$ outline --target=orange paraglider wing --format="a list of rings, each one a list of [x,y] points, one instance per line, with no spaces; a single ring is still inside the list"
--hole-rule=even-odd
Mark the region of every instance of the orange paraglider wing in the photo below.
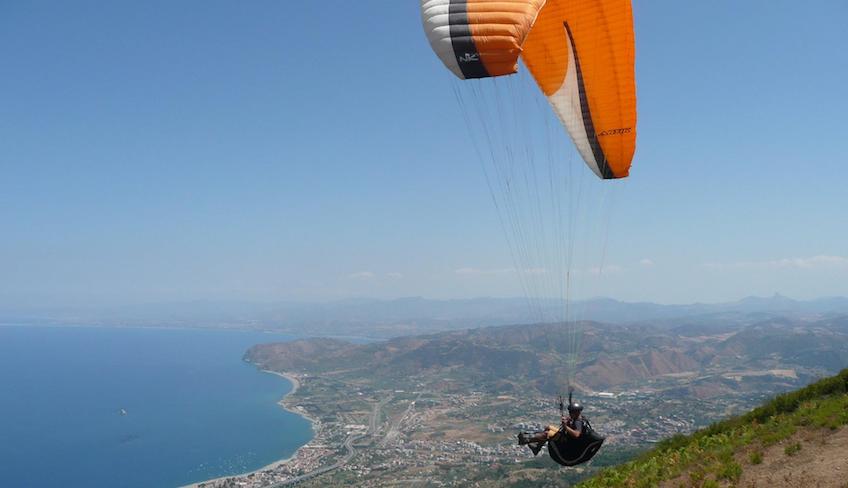
[[[423,26],[433,49],[446,66],[461,79],[490,77],[511,74],[517,71],[521,47],[546,0],[422,0],[421,7]]]
[[[522,58],[568,131],[587,165],[600,177],[607,179],[627,177],[635,149],[636,129],[635,52],[631,0],[548,0],[538,17],[523,46]]]

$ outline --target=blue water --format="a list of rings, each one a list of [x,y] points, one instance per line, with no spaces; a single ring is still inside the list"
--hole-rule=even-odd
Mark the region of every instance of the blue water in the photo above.
[[[0,327],[0,485],[12,487],[172,487],[215,477],[249,471],[288,456],[312,437],[311,425],[305,419],[282,409],[276,402],[292,387],[286,379],[259,371],[241,359],[246,349],[253,344],[291,339],[282,336],[242,331],[60,327]]]

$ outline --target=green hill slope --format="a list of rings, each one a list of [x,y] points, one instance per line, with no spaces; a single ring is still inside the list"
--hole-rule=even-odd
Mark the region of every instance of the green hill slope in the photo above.
[[[719,422],[688,436],[679,435],[661,442],[656,448],[625,464],[604,470],[598,475],[579,484],[579,488],[681,486],[713,487],[724,486],[827,486],[848,487],[848,429],[843,428],[848,422],[848,368],[834,376],[821,380],[802,389],[781,395],[744,415]]]

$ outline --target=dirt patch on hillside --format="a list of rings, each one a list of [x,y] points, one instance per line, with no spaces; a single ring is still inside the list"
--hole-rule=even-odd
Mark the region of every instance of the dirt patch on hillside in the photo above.
[[[843,428],[835,432],[827,430],[800,431],[787,440],[763,450],[763,462],[753,466],[748,459],[738,460],[743,466],[743,474],[738,483],[739,487],[834,487],[843,488],[848,487],[848,429]],[[787,446],[794,446],[797,442],[802,448],[791,456],[786,454]]]
[[[777,487],[798,488],[848,488],[848,427],[835,431],[819,429],[798,432],[786,440],[761,450],[763,461],[759,464],[752,464],[750,455],[755,449],[750,447],[737,454],[736,461],[743,467],[743,474],[735,484],[721,482],[720,486],[736,486],[740,488],[773,488]],[[684,486],[690,486],[690,480],[688,474],[666,482],[661,485],[668,488]],[[791,455],[787,455],[787,447],[800,444],[800,449]]]

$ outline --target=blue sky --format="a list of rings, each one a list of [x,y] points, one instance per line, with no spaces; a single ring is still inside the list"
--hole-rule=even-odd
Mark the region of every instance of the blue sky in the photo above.
[[[466,142],[467,131],[451,88],[456,84],[431,51],[421,30],[418,1],[314,2],[2,2],[0,10],[0,304],[96,304],[195,299],[308,300],[419,295],[440,298],[519,295],[510,256],[479,162]],[[603,284],[590,292],[622,299],[667,302],[715,301],[778,292],[800,298],[848,294],[848,194],[845,190],[848,41],[843,34],[848,7],[845,2],[636,2],[635,9],[640,134],[630,180],[615,189]]]

